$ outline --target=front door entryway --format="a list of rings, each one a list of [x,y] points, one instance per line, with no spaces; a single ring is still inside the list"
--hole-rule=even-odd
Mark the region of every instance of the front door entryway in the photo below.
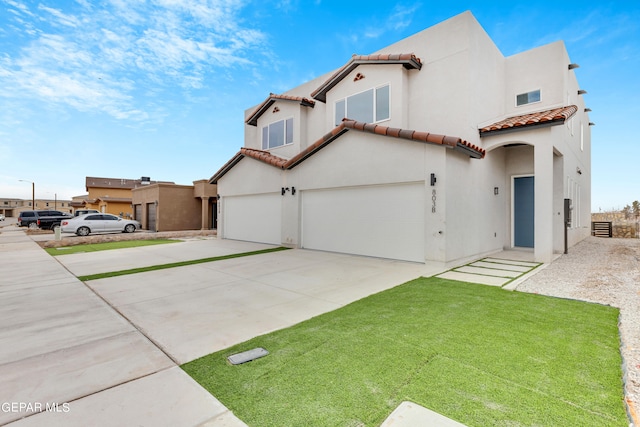
[[[523,177],[513,177],[513,192],[514,196],[513,201],[513,246],[520,247],[534,248],[534,176],[525,176]]]

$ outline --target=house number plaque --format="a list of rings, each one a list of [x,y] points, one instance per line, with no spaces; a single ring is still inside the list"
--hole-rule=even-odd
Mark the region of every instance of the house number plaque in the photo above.
[[[432,213],[435,213],[436,211],[436,190],[434,189],[432,189]]]

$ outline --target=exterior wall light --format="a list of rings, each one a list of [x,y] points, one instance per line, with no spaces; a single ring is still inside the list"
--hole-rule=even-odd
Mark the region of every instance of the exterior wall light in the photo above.
[[[588,125],[591,126],[595,126],[595,123],[593,122],[589,122]]]
[[[587,91],[585,90],[579,89],[581,90],[578,90],[577,94],[578,92],[578,96],[579,95],[587,94]]]
[[[570,70],[575,69],[580,67],[579,64],[575,63],[572,63],[568,65],[568,69]]]
[[[590,112],[593,111],[589,108],[586,108],[585,107],[584,112]]]

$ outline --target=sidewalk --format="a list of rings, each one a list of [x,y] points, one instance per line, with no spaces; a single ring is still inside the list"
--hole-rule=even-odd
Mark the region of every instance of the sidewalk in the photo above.
[[[0,321],[3,327],[0,331],[0,408],[0,425],[12,422],[11,426],[155,425],[173,425],[244,426],[228,410],[180,369],[174,362],[112,308],[15,226],[0,228]]]

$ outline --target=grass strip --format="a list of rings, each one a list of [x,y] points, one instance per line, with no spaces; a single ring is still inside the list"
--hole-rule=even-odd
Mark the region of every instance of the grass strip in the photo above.
[[[152,239],[150,240],[133,240],[113,242],[109,242],[90,244],[84,244],[53,248],[45,248],[46,252],[53,256],[101,251],[106,250],[129,248],[155,245],[181,242],[180,240],[172,239]]]
[[[378,426],[404,400],[412,401],[469,426],[627,426],[628,422],[624,408],[619,335],[617,326],[619,310],[608,306],[504,290],[500,288],[436,278],[420,278],[285,329],[270,333],[182,365],[183,369],[249,426]],[[226,356],[261,346],[270,352],[269,356],[234,367],[226,361]]]
[[[135,268],[111,272],[100,273],[91,275],[82,276],[78,276],[78,279],[82,281],[87,281],[119,276],[139,273],[158,270],[173,268],[217,261],[255,255],[280,251],[290,249],[285,247],[278,247],[274,248],[226,255],[185,261]]]

